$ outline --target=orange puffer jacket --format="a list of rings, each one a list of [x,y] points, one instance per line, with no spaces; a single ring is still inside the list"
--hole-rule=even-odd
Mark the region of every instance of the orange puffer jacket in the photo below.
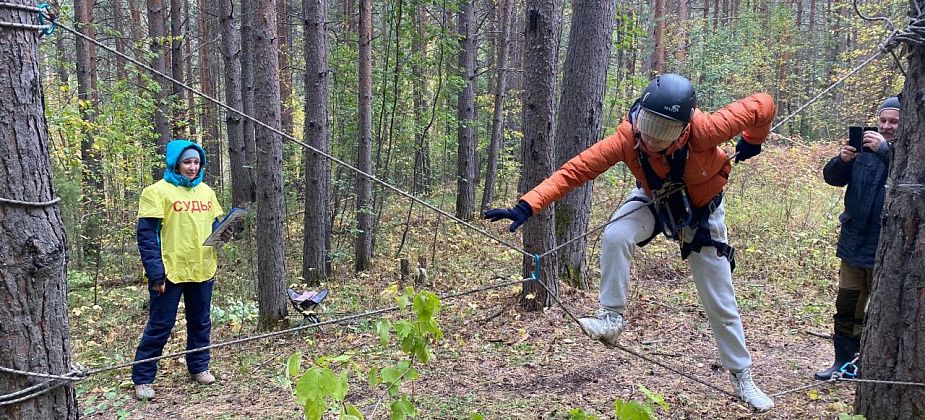
[[[529,204],[535,213],[566,195],[570,190],[598,176],[619,162],[624,162],[649,195],[652,195],[637,153],[641,150],[646,153],[655,172],[663,179],[668,177],[669,168],[665,155],[673,152],[685,144],[689,144],[689,153],[683,178],[694,206],[704,206],[721,191],[727,182],[731,166],[720,144],[742,133],[746,142],[753,144],[762,144],[769,132],[775,113],[775,106],[771,97],[763,92],[730,104],[716,112],[709,114],[696,110],[690,125],[677,142],[661,153],[650,152],[641,142],[637,149],[631,123],[625,119],[613,135],[605,138],[568,161],[557,171],[521,198]]]

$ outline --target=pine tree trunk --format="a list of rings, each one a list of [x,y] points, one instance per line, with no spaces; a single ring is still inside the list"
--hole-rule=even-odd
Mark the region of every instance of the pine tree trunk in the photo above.
[[[457,114],[457,138],[458,142],[456,216],[463,220],[471,220],[474,212],[474,202],[476,179],[476,156],[475,103],[474,98],[476,85],[475,68],[476,43],[474,26],[475,15],[473,1],[469,0],[460,1],[460,8],[457,17],[457,32],[460,39],[457,65],[459,74],[465,83],[465,87],[458,93]]]
[[[184,56],[182,48],[187,39],[183,39],[183,3],[188,0],[168,0],[170,3],[170,33],[171,37],[170,44],[170,55],[171,77],[180,82],[184,82],[183,67]],[[188,110],[185,111],[177,109],[171,116],[171,124],[173,128],[173,138],[180,137],[185,130],[189,128],[188,117]],[[179,83],[172,83],[171,95],[169,101],[172,105],[181,106],[183,97],[185,92]]]
[[[279,50],[280,82],[281,114],[281,125],[283,133],[293,134],[293,114],[291,105],[292,89],[292,74],[289,63],[289,57],[291,45],[290,38],[290,27],[288,23],[288,0],[276,0],[277,4],[277,14],[278,22],[277,26]]]
[[[259,324],[263,329],[277,328],[287,315],[285,270],[283,247],[283,227],[285,212],[283,181],[282,139],[280,135],[266,128],[257,126],[255,138],[257,146],[257,207],[258,286]],[[273,2],[257,1],[253,28],[254,42],[254,86],[256,119],[276,129],[280,127],[280,104],[276,9]]]
[[[358,59],[359,75],[359,81],[358,100],[359,104],[358,121],[357,164],[358,169],[368,173],[372,172],[371,134],[372,126],[372,100],[371,83],[372,71],[371,60],[372,12],[371,0],[359,0],[359,55]],[[357,271],[363,271],[371,268],[372,246],[372,185],[369,179],[360,175],[356,175],[357,189],[357,228],[359,232],[357,236],[355,251],[355,267]]]
[[[896,137],[888,180],[882,220],[882,228],[876,260],[872,290],[862,341],[860,365],[861,379],[925,383],[925,276],[925,256],[922,252],[925,246],[925,201],[922,196],[925,186],[925,112],[921,102],[925,88],[925,47],[913,45],[910,49],[908,72],[904,85],[900,129]],[[925,388],[921,387],[872,383],[858,383],[854,410],[870,419],[925,419]],[[925,8],[925,0],[912,0],[913,16],[916,8]]]
[[[197,17],[198,37],[198,49],[201,90],[208,96],[217,97],[217,86],[213,71],[214,57],[212,39],[214,35],[216,24],[216,19],[213,12],[205,13],[209,6],[205,0],[197,0],[197,5],[199,12]],[[211,101],[202,101],[201,122],[203,133],[203,143],[207,145],[213,156],[206,168],[206,183],[213,187],[222,186],[223,181],[222,176],[223,169],[220,151],[222,144],[217,123],[216,107]]]
[[[127,54],[127,49],[125,39],[127,37],[124,26],[125,21],[124,8],[121,0],[110,0],[109,2],[113,18],[113,25],[116,49],[118,53]],[[126,69],[127,61],[121,57],[117,57],[117,72],[118,80],[124,80],[126,77]],[[76,2],[75,9],[76,11]]]
[[[225,97],[227,104],[236,110],[243,111],[242,65],[241,42],[240,35],[235,26],[233,0],[218,0],[222,38],[222,51],[224,67]],[[248,161],[245,147],[243,118],[237,114],[230,112],[225,112],[225,120],[228,142],[228,149],[232,187],[232,202],[235,207],[256,201],[252,172],[244,166],[249,165],[255,165],[254,161]]]
[[[481,205],[482,209],[488,208],[493,199],[498,167],[498,161],[504,138],[504,104],[507,98],[507,88],[508,59],[510,48],[511,15],[513,6],[511,0],[499,0],[498,20],[497,59],[497,73],[495,83],[495,97],[493,107],[491,134],[488,153],[488,160],[485,175],[485,181]]]
[[[601,2],[597,0],[575,0],[573,4],[573,15],[569,38],[569,49],[566,57],[555,144],[557,167],[561,165],[597,141],[600,137],[604,93],[611,45],[614,8],[613,2]],[[566,283],[584,289],[589,287],[586,259],[587,240],[583,236],[586,232],[590,215],[592,183],[589,182],[571,192],[556,204],[555,211],[557,243],[561,243],[582,237],[559,251],[559,273]]]
[[[328,120],[328,80],[327,41],[325,27],[327,12],[326,0],[303,0],[303,17],[305,21],[305,31],[304,35],[306,68],[305,73],[305,111],[304,136],[306,143],[325,153],[330,152],[330,144]],[[331,164],[327,158],[317,153],[306,150],[304,232],[302,274],[305,281],[312,285],[316,285],[330,274],[329,260],[331,211],[329,191]]]
[[[557,67],[559,22],[558,2],[554,0],[527,0],[526,9],[524,94],[523,117],[524,131],[522,164],[524,169],[521,185],[524,191],[531,189],[553,172],[554,153],[553,136],[555,131],[554,110]],[[539,254],[554,247],[555,243],[554,205],[532,217],[524,226],[524,247],[530,254]],[[539,310],[554,303],[553,299],[542,285],[534,281],[525,283],[520,298],[521,307],[526,310]],[[557,260],[553,257],[543,258],[540,277],[553,293],[558,293],[557,271]],[[529,277],[535,267],[533,257],[524,257],[524,274]]]
[[[241,0],[241,79],[243,112],[249,116],[255,116],[254,67],[254,16],[256,12],[256,6],[259,0]],[[254,169],[257,164],[257,156],[255,140],[255,124],[246,118],[243,122],[243,135],[247,167],[251,172],[251,177],[255,179],[256,175]]]
[[[81,155],[83,167],[83,188],[85,209],[100,209],[103,195],[102,166],[98,150],[94,146],[95,129],[93,130],[96,109],[98,105],[97,80],[97,61],[95,45],[80,37],[75,37],[76,47],[76,61],[78,92],[78,99],[84,103],[80,108],[82,119],[87,123],[81,137]],[[82,256],[82,265],[97,261],[101,231],[101,214],[97,211],[89,210],[81,227],[83,240],[81,244]],[[75,6],[75,14],[79,32],[94,39],[92,2],[76,1]]]
[[[62,375],[71,369],[66,292],[67,249],[65,232],[58,205],[44,206],[24,206],[0,202],[0,303],[0,366],[21,370]],[[30,202],[51,201],[56,195],[52,186],[52,173],[42,91],[37,31],[4,29],[0,50],[0,86],[4,87],[0,99],[0,178],[0,198]],[[76,419],[79,415],[74,388],[68,384],[32,399],[0,407],[0,419]],[[13,393],[45,380],[0,372],[0,395]],[[0,12],[0,22],[34,23],[34,14],[3,8]],[[31,5],[35,3],[13,0],[16,4]]]
[[[149,30],[150,49],[153,57],[151,67],[158,72],[166,73],[166,58],[163,50],[163,42],[166,35],[166,6],[163,0],[147,0],[147,10]],[[168,105],[167,96],[169,83],[161,77],[155,77],[160,86],[160,90],[155,95],[157,105],[154,118],[155,131],[159,134],[156,140],[156,150],[160,157],[164,155],[167,143],[171,137],[171,129],[167,118],[168,112]],[[152,171],[153,179],[162,179],[164,169],[156,165]]]
[[[426,80],[421,61],[427,54],[423,30],[423,6],[415,6],[411,19],[414,32],[412,39],[412,50],[417,56],[411,60],[412,82],[412,96],[414,117],[415,153],[412,188],[412,192],[416,194],[423,193],[429,194],[432,190],[432,176],[430,172],[430,155],[429,144],[426,131],[429,127],[425,126],[424,116],[427,111],[424,98],[426,87]]]

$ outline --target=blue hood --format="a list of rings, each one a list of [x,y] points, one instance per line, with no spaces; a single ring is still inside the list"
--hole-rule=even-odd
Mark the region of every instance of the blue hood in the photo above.
[[[182,139],[177,139],[169,142],[166,146],[165,161],[166,159],[166,167],[164,173],[164,180],[174,185],[184,187],[195,187],[202,181],[204,174],[204,169],[207,163],[206,156],[204,149],[197,144],[188,140]],[[194,148],[199,152],[201,160],[200,170],[196,179],[190,180],[184,176],[177,172],[178,159],[187,148]]]

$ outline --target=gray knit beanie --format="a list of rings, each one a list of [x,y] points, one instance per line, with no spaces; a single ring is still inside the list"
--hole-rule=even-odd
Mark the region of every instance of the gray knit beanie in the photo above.
[[[682,133],[686,125],[685,123],[660,116],[642,107],[639,112],[636,122],[636,126],[641,133],[664,142],[671,142],[677,140]]]

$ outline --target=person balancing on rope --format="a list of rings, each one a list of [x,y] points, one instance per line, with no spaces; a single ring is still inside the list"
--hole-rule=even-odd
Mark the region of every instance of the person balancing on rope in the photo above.
[[[564,196],[571,190],[598,176],[619,162],[624,162],[637,180],[637,187],[613,216],[603,234],[601,258],[600,310],[598,316],[581,318],[579,322],[587,335],[607,345],[615,345],[624,327],[624,315],[632,255],[637,247],[644,246],[662,232],[667,238],[680,242],[682,259],[689,259],[695,285],[714,333],[722,364],[731,374],[731,381],[737,395],[755,410],[766,411],[773,407],[773,402],[752,380],[751,362],[735,297],[731,275],[735,265],[733,248],[728,244],[724,218],[723,191],[732,167],[719,144],[742,134],[736,146],[735,162],[751,158],[760,152],[775,115],[775,105],[769,94],[759,93],[730,104],[711,115],[697,108],[695,89],[689,80],[677,74],[663,74],[650,82],[614,134],[600,141],[567,162],[557,171],[523,196],[513,208],[487,210],[483,216],[494,221],[506,219],[513,221],[509,229],[512,233],[530,217]]]

